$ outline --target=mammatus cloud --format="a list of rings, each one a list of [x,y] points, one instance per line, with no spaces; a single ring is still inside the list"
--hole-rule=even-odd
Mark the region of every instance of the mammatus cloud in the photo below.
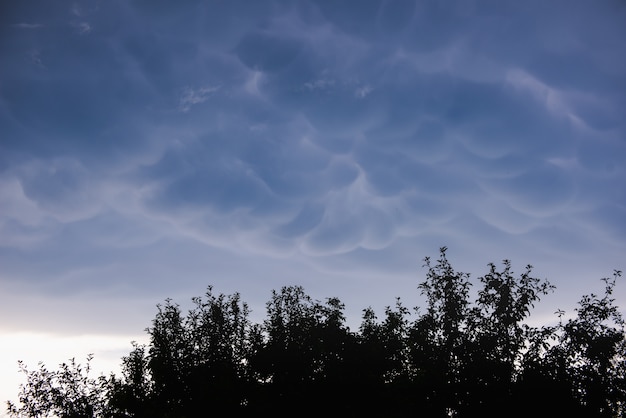
[[[244,87],[246,92],[253,96],[258,97],[262,97],[262,93],[260,89],[261,84],[263,79],[263,73],[258,70],[252,70],[249,74],[245,83]]]
[[[581,189],[590,190],[571,169],[553,161],[583,161],[594,153],[579,153],[577,147],[596,131],[592,108],[606,109],[612,98],[594,100],[592,80],[580,90],[574,85],[555,85],[542,69],[523,65],[535,56],[532,47],[505,51],[498,39],[487,35],[501,31],[489,10],[456,8],[445,14],[430,3],[422,6],[369,3],[356,18],[339,7],[306,2],[283,11],[258,10],[264,20],[245,15],[238,25],[219,26],[225,37],[206,39],[200,24],[213,15],[206,9],[194,14],[184,8],[175,15],[155,11],[164,31],[156,31],[152,21],[141,19],[141,8],[119,8],[121,18],[137,23],[110,33],[107,9],[72,7],[69,13],[80,20],[75,28],[87,32],[94,24],[109,37],[96,54],[79,57],[69,49],[59,55],[86,68],[100,69],[100,90],[82,70],[70,84],[59,61],[47,66],[55,88],[47,84],[31,96],[9,91],[5,97],[18,124],[40,130],[35,148],[44,149],[45,139],[54,133],[55,149],[69,165],[45,172],[45,156],[36,171],[21,169],[20,178],[24,198],[62,223],[97,217],[104,209],[99,195],[124,181],[141,183],[142,194],[135,199],[147,215],[166,218],[210,242],[231,242],[211,229],[233,221],[236,227],[223,228],[225,236],[240,228],[264,248],[276,241],[273,231],[282,231],[280,248],[321,249],[322,242],[342,253],[358,248],[379,248],[390,244],[396,236],[417,236],[411,226],[432,220],[435,206],[446,220],[463,209],[506,231],[524,231],[580,205]],[[162,141],[140,131],[148,124],[168,126],[168,140],[182,144],[178,152],[166,151],[159,162],[130,169],[124,179],[93,176],[84,155],[96,152],[81,139],[92,135],[112,153],[136,143],[126,154],[139,156],[148,144]],[[181,15],[195,19],[174,35],[167,31]],[[52,104],[34,106],[56,96],[64,100],[57,115]],[[468,198],[495,202],[496,209],[488,210]],[[76,90],[72,84],[84,87],[85,94],[60,95],[56,92]],[[522,29],[530,19],[527,11],[515,16]],[[537,30],[543,34],[554,30],[542,19]],[[136,109],[137,124],[121,116]],[[170,103],[176,103],[178,114],[168,113]],[[557,28],[568,39],[567,25]],[[298,145],[306,135],[309,147]],[[413,206],[417,201],[428,202],[424,207]],[[192,216],[176,220],[180,213]],[[548,55],[544,47],[537,56]],[[83,115],[73,121],[76,111]]]
[[[575,125],[580,127],[584,127],[584,121],[574,113],[568,104],[563,93],[543,83],[522,70],[515,69],[510,71],[507,75],[506,80],[516,88],[528,91],[533,97],[539,105],[544,106],[549,111],[554,113],[555,115],[567,118]]]

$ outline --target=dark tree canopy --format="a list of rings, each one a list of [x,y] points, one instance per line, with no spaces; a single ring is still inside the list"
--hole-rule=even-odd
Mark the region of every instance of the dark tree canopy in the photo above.
[[[473,282],[469,274],[455,271],[448,260],[445,246],[436,261],[425,258],[426,278],[417,286],[427,305],[411,311],[399,299],[378,318],[373,309],[365,308],[359,330],[351,331],[345,323],[344,306],[339,299],[314,300],[298,285],[271,292],[265,321],[254,325],[249,319],[250,311],[239,295],[215,295],[211,286],[203,297],[193,298],[194,307],[185,314],[171,299],[157,306],[157,313],[147,332],[150,338],[147,346],[133,344],[133,349],[122,361],[122,376],[89,378],[89,360],[84,368],[73,360],[54,372],[43,365],[31,372],[20,362],[20,367],[28,381],[20,387],[20,405],[7,405],[11,417],[194,417],[226,412],[235,416],[406,416],[441,417],[560,416],[623,417],[626,399],[626,348],[624,322],[612,296],[620,271],[605,279],[603,295],[590,294],[582,297],[574,317],[564,320],[564,312],[557,310],[558,325],[533,327],[526,322],[536,302],[555,288],[547,281],[533,277],[530,265],[517,277],[507,259],[500,270],[492,263],[487,273]]]

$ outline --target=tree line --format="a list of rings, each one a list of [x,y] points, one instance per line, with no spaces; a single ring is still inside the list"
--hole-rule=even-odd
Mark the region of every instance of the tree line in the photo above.
[[[170,299],[161,304],[147,332],[150,340],[145,346],[134,343],[132,351],[122,359],[122,375],[89,377],[89,357],[85,366],[72,360],[51,371],[42,364],[34,371],[19,363],[27,381],[20,388],[18,405],[7,402],[10,417],[193,417],[227,413],[237,416],[382,416],[397,417],[552,416],[618,417],[624,414],[626,398],[626,350],[624,322],[612,294],[620,272],[604,280],[604,293],[584,295],[571,319],[558,310],[556,325],[530,326],[526,321],[539,299],[555,289],[548,281],[534,278],[530,264],[518,277],[513,273],[511,263],[505,259],[501,268],[489,263],[489,271],[473,284],[469,274],[454,270],[443,247],[435,261],[425,257],[426,277],[417,287],[426,300],[423,308],[408,309],[399,298],[379,318],[372,308],[364,309],[360,328],[352,332],[346,324],[343,304],[339,299],[313,300],[299,285],[274,290],[266,306],[267,314],[263,323],[252,323],[249,309],[237,293],[231,295],[215,294],[210,286],[203,297],[193,298],[193,307],[186,313]]]

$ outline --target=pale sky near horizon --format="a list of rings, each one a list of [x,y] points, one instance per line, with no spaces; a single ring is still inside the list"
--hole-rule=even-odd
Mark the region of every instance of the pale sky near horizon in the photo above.
[[[216,0],[179,2],[162,0],[54,1],[4,1],[0,7],[0,283],[1,401],[18,393],[17,357],[52,364],[93,351],[105,370],[130,349],[130,341],[143,339],[158,304],[169,297],[183,305],[212,285],[217,293],[239,292],[260,320],[272,289],[299,284],[315,299],[337,296],[345,303],[351,324],[358,324],[361,310],[371,304],[380,312],[399,295],[409,307],[418,303],[417,283],[424,278],[423,257],[437,258],[439,246],[447,246],[452,265],[475,278],[487,272],[487,263],[509,258],[518,274],[530,263],[538,277],[549,279],[558,289],[537,306],[540,318],[550,321],[556,308],[573,309],[582,294],[603,291],[601,279],[626,266],[626,3],[616,0],[494,1],[376,0],[340,1]],[[626,285],[618,283],[615,296],[620,306],[626,306]]]

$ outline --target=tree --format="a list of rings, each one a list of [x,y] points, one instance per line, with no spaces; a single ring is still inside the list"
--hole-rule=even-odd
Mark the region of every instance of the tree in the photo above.
[[[465,369],[470,363],[469,339],[476,321],[470,307],[469,295],[470,287],[469,274],[455,271],[446,256],[447,247],[442,247],[436,264],[432,264],[429,257],[425,257],[425,265],[428,269],[425,280],[418,287],[426,298],[427,305],[425,313],[420,315],[412,325],[411,334],[411,363],[423,396],[421,400],[427,406],[429,414],[445,416],[452,411],[457,411],[460,405],[466,401],[465,378]]]
[[[576,317],[560,323],[557,332],[557,344],[548,351],[547,357],[558,365],[565,364],[564,377],[571,386],[572,394],[588,416],[611,417],[624,410],[626,395],[626,348],[624,338],[624,321],[612,295],[617,280],[621,275],[621,271],[615,271],[613,277],[603,279],[605,286],[604,296],[600,297],[592,293],[581,298]]]
[[[147,360],[153,386],[151,396],[163,416],[196,416],[197,411],[204,410],[209,406],[232,410],[237,410],[247,402],[246,395],[249,377],[247,366],[250,325],[248,318],[249,310],[246,304],[241,302],[239,294],[229,295],[213,295],[211,286],[203,298],[193,298],[195,306],[185,317],[181,312],[179,306],[167,300],[165,306],[160,306],[157,315],[148,331],[151,338]]]
[[[536,335],[535,330],[524,323],[535,303],[554,288],[547,280],[541,280],[531,276],[532,266],[528,265],[519,277],[515,277],[509,260],[503,260],[504,268],[500,271],[490,262],[488,273],[477,280],[483,285],[477,292],[477,299],[472,302],[470,292],[472,285],[469,274],[454,270],[446,255],[447,247],[441,247],[439,260],[434,265],[427,256],[424,263],[428,270],[425,281],[419,284],[419,288],[426,297],[426,313],[419,315],[411,327],[409,338],[410,366],[417,392],[422,396],[420,402],[432,416],[446,416],[453,414],[464,416],[500,416],[506,413],[506,405],[510,403],[514,392],[520,363],[532,336]]]
[[[470,353],[466,380],[473,389],[470,393],[470,400],[464,414],[501,415],[512,402],[522,362],[531,338],[539,334],[546,338],[546,334],[537,333],[537,329],[523,323],[529,316],[534,305],[543,296],[554,290],[554,286],[547,281],[532,276],[532,266],[528,264],[520,277],[515,277],[509,260],[503,260],[503,270],[499,271],[493,263],[489,263],[489,272],[478,279],[483,285],[479,291],[476,303],[471,314],[473,325],[468,349]]]
[[[329,298],[324,305],[307,295],[301,286],[282,287],[280,292],[273,291],[271,300],[267,304],[267,317],[262,328],[262,338],[257,340],[257,346],[250,360],[250,365],[260,384],[258,395],[251,408],[264,412],[278,413],[291,416],[295,409],[305,407],[309,412],[340,404],[334,400],[338,395],[348,396],[344,391],[346,375],[347,354],[354,338],[344,324],[343,304],[337,298]]]
[[[250,323],[249,310],[238,294],[216,296],[210,287],[202,298],[193,298],[193,307],[185,314],[169,299],[157,307],[156,315],[147,331],[150,339],[147,345],[134,344],[131,352],[122,359],[122,376],[89,378],[91,355],[84,367],[72,361],[51,372],[42,364],[34,372],[19,364],[28,381],[20,389],[21,407],[8,403],[11,417],[193,417],[219,410],[242,416],[279,416],[332,414],[345,417],[374,415],[444,417],[553,416],[623,417],[626,400],[626,347],[624,321],[612,295],[621,272],[604,280],[604,295],[583,295],[574,317],[565,320],[564,312],[558,310],[559,324],[533,327],[526,323],[536,302],[555,288],[547,281],[534,278],[530,264],[519,276],[514,274],[510,261],[504,260],[500,269],[490,262],[487,273],[472,282],[469,274],[454,270],[443,247],[436,262],[425,258],[426,279],[417,286],[426,301],[425,310],[415,309],[414,317],[398,297],[394,306],[388,306],[380,320],[372,308],[365,308],[359,330],[353,333],[345,324],[344,305],[338,298],[329,298],[322,302],[313,299],[299,286],[284,287],[273,293],[266,305],[267,317],[261,324]]]
[[[110,382],[109,404],[111,416],[118,417],[153,417],[158,415],[153,401],[154,385],[148,365],[148,359],[145,346],[132,342],[133,350],[126,356],[122,358],[122,374],[121,378],[112,375]]]
[[[369,401],[364,405],[363,412],[367,414],[401,416],[414,407],[415,394],[410,382],[408,357],[409,311],[401,302],[398,297],[394,307],[389,306],[385,307],[385,317],[381,322],[377,322],[376,313],[370,307],[364,310],[362,323],[360,327],[358,336],[359,348],[357,355],[358,362],[361,366],[358,373],[359,389]]]
[[[19,362],[20,371],[27,377],[27,383],[20,386],[19,400],[21,404],[19,407],[8,401],[8,412],[11,417],[34,417],[91,418],[108,415],[108,407],[107,402],[109,390],[109,380],[103,376],[94,379],[89,376],[90,363],[94,356],[88,355],[85,367],[78,363],[73,358],[67,363],[63,363],[59,366],[59,370],[49,370],[43,363],[39,363],[39,369],[29,371],[24,362]]]

